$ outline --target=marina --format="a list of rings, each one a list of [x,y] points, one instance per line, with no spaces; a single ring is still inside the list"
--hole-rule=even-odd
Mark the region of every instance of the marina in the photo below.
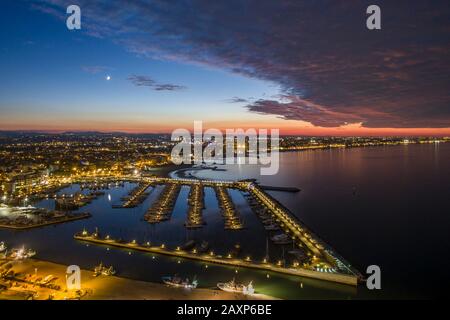
[[[189,206],[189,210],[187,216],[187,220],[185,224],[186,228],[201,228],[204,224],[202,216],[202,212],[205,207],[204,204],[204,200],[203,187],[201,183],[191,185],[191,189],[190,191],[188,200]]]
[[[113,208],[130,208],[135,207],[144,201],[148,194],[146,191],[151,185],[150,183],[142,182],[141,182],[130,192],[128,196],[122,198],[123,202],[122,204],[118,205],[113,205]]]
[[[260,269],[300,276],[304,276],[354,285],[362,278],[358,271],[352,268],[328,246],[296,219],[292,215],[288,210],[262,190],[254,181],[200,181],[193,179],[180,179],[158,178],[145,178],[139,184],[140,190],[146,190],[143,186],[152,184],[163,185],[162,190],[144,215],[144,220],[152,224],[170,220],[182,186],[189,186],[187,220],[183,225],[189,229],[195,229],[202,226],[203,222],[201,213],[204,207],[203,200],[203,189],[205,185],[213,188],[224,221],[224,230],[243,230],[243,223],[229,194],[229,190],[236,190],[244,195],[249,205],[261,220],[264,225],[265,232],[278,232],[267,236],[275,245],[284,246],[291,246],[290,250],[292,259],[285,258],[283,246],[283,258],[272,265],[268,262],[270,258],[267,251],[260,263],[253,262],[249,255],[242,259],[238,259],[239,251],[229,253],[225,255],[215,254],[213,249],[205,255],[210,245],[204,240],[199,248],[195,248],[191,251],[186,251],[196,245],[193,239],[184,245],[178,244],[174,250],[168,249],[165,244],[153,246],[148,242],[144,245],[140,245],[134,240],[128,243],[116,240],[109,236],[103,239],[95,235],[90,235],[85,232],[76,234],[75,239],[98,244],[108,244],[114,247],[129,248],[136,250],[143,251],[213,263]],[[240,248],[239,244],[235,244],[234,249]]]
[[[110,237],[100,238],[98,234],[89,234],[86,230],[74,236],[75,239],[94,244],[105,245],[113,247],[128,249],[182,258],[217,264],[256,269],[297,276],[306,277],[349,285],[356,286],[358,282],[358,278],[353,275],[336,274],[319,272],[313,270],[309,270],[295,266],[287,268],[277,265],[271,264],[265,261],[257,262],[247,258],[242,260],[231,257],[230,258],[216,255],[213,252],[208,254],[199,254],[194,250],[190,252],[182,250],[178,247],[173,250],[169,249],[164,245],[158,246],[152,246],[151,243],[139,244],[133,241],[127,242],[116,241]]]
[[[144,217],[145,220],[150,223],[158,223],[164,221],[169,220],[176,200],[180,191],[180,184],[175,183],[171,183],[164,186],[159,198],[148,210]]]
[[[91,214],[87,212],[75,212],[77,213],[62,211],[51,210],[40,208],[30,207],[16,207],[0,206],[0,228],[22,230],[41,227],[84,219],[91,217]]]
[[[252,180],[239,181],[156,177],[122,177],[79,180],[60,190],[56,196],[44,198],[35,206],[51,209],[56,205],[56,201],[78,193],[87,194],[97,192],[105,194],[86,204],[88,210],[94,212],[94,218],[87,223],[77,222],[67,226],[76,242],[70,245],[81,260],[92,261],[82,266],[90,268],[98,263],[98,257],[107,264],[102,266],[114,266],[119,274],[127,274],[125,261],[115,259],[125,250],[131,262],[142,254],[151,256],[151,261],[158,261],[157,271],[162,273],[159,279],[169,270],[176,274],[177,270],[165,268],[174,261],[175,265],[182,266],[190,277],[198,274],[202,279],[201,285],[211,285],[211,281],[226,280],[231,272],[247,282],[256,280],[259,293],[270,293],[261,285],[261,281],[277,283],[270,280],[280,277],[295,277],[302,283],[306,280],[331,283],[337,286],[356,287],[361,277],[317,238],[316,243],[322,245],[315,250],[330,250],[335,260],[324,253],[314,254],[298,235],[292,232],[301,228],[306,231],[304,225],[291,217],[291,213],[284,210],[277,212],[273,209],[280,207],[260,189],[257,182]],[[123,207],[124,202],[135,196],[139,198],[139,205]],[[103,271],[93,273],[99,276],[114,274],[116,270],[105,267]],[[215,269],[220,279],[211,275],[204,279],[203,272]],[[78,231],[89,225],[88,230],[97,230],[91,234]],[[86,253],[94,249],[97,253],[87,260]],[[112,205],[118,200],[123,203],[120,207]],[[314,235],[308,233],[308,237],[316,239]],[[45,250],[37,248],[45,256]],[[118,212],[129,212],[125,216]],[[155,277],[150,277],[150,281],[156,281]],[[339,288],[345,293],[349,289]],[[194,272],[198,267],[203,270]],[[295,230],[289,224],[297,226]]]
[[[170,227],[173,219],[178,220],[181,208],[186,211],[183,226],[187,232],[196,232],[185,241],[171,241],[167,244],[151,235],[146,237],[148,241],[127,240],[122,236],[118,237],[110,235],[101,236],[98,231],[90,234],[86,231],[76,233],[74,239],[97,245],[106,245],[110,248],[118,248],[150,253],[184,259],[239,268],[255,269],[293,276],[305,277],[354,286],[362,279],[357,271],[352,268],[329,247],[310,231],[285,208],[268,194],[253,180],[234,181],[185,179],[148,177],[130,179],[124,176],[117,185],[111,187],[108,192],[126,187],[130,190],[127,195],[120,198],[123,202],[119,209],[134,209],[139,203],[149,207],[140,218],[152,226],[166,221]],[[210,206],[205,203],[205,198],[214,195],[218,212],[213,221],[221,217],[223,232],[237,235],[229,238],[225,246],[218,246],[217,239],[211,242],[211,238],[202,236],[198,231],[209,228],[203,216],[203,211]],[[240,232],[254,233],[252,225],[258,220],[263,224],[261,243],[267,242],[265,251],[255,255],[246,245],[242,248]],[[87,183],[76,185],[79,190],[88,189],[87,197],[95,193],[96,197],[106,194],[103,188],[110,188],[106,183]],[[72,195],[64,190],[45,201],[55,201],[55,207],[58,200],[75,199],[75,195],[85,195],[71,186]],[[244,212],[246,221],[255,221],[246,226],[242,217]],[[111,195],[107,194],[106,201],[111,201]],[[154,192],[146,192],[151,185]],[[249,207],[241,213],[243,206]],[[133,237],[133,231],[127,235]]]
[[[239,230],[244,228],[243,224],[231,199],[229,196],[228,192],[225,188],[221,186],[217,186],[214,190],[215,190],[216,194],[222,213],[222,215],[225,221],[225,229],[234,230]]]

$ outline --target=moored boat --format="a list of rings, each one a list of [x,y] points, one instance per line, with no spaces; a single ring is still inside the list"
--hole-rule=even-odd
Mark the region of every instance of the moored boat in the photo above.
[[[199,252],[201,252],[202,253],[207,251],[209,247],[209,243],[206,241],[202,241],[202,242],[199,248]]]
[[[12,249],[11,251],[10,258],[14,259],[15,260],[21,260],[33,257],[35,254],[36,256],[36,252],[30,249],[25,249],[25,247],[21,247],[23,248],[16,249]]]
[[[276,244],[288,244],[292,243],[292,240],[288,235],[284,234],[279,234],[272,237],[271,236],[271,240]]]
[[[102,262],[99,265],[94,268],[94,277],[96,277],[100,275],[109,276],[114,275],[116,272],[113,268],[112,266],[108,267],[105,267]]]
[[[232,279],[231,281],[223,283],[218,283],[217,286],[220,290],[228,292],[240,293],[248,295],[254,294],[255,291],[252,284],[252,280],[247,286],[235,282],[235,279]]]
[[[281,229],[275,224],[271,224],[269,225],[264,226],[265,230],[272,231],[277,231]]]
[[[161,278],[163,282],[164,283],[169,286],[190,289],[194,289],[198,286],[198,282],[194,277],[194,280],[190,283],[188,278],[185,279],[187,280],[184,280],[176,275],[174,276],[165,276]]]

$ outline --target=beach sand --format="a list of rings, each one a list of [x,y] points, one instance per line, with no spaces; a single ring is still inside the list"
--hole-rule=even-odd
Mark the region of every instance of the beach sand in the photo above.
[[[250,297],[245,295],[226,292],[219,290],[198,288],[193,290],[169,287],[163,284],[147,282],[112,276],[104,276],[94,277],[92,271],[81,270],[81,284],[82,290],[89,292],[81,299],[96,300],[247,300],[262,299],[269,300],[274,298],[269,296],[257,294]],[[11,288],[5,292],[0,292],[0,298],[9,299],[20,298],[20,294],[14,294],[23,291],[35,291],[39,293],[38,299],[47,299],[51,293],[55,299],[62,299],[74,297],[74,293],[66,290],[66,270],[67,266],[50,262],[32,259],[24,261],[12,262],[14,272],[22,274],[18,277],[22,279],[24,275],[35,275],[35,271],[38,277],[44,277],[51,274],[57,277],[56,281],[52,283],[60,286],[62,290],[55,290],[44,288],[21,282],[16,282],[19,286]]]

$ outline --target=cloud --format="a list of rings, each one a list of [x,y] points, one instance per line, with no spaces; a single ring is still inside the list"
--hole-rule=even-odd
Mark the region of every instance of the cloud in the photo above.
[[[245,103],[249,102],[249,100],[244,98],[236,97],[234,97],[232,98],[224,100],[229,103]]]
[[[147,76],[137,75],[131,75],[126,79],[132,82],[135,86],[142,87],[142,86],[147,87],[153,90],[160,91],[176,91],[186,89],[186,87],[184,86],[173,84],[166,84],[158,83],[154,80],[151,78]]]
[[[92,74],[96,74],[105,72],[112,69],[112,68],[104,66],[81,66],[81,68],[84,72]]]
[[[283,118],[309,121],[313,124],[326,126],[343,125],[350,119],[359,119],[365,127],[450,127],[450,27],[450,8],[447,0],[436,0],[431,3],[420,0],[377,0],[382,12],[382,30],[370,31],[365,27],[366,9],[372,1],[318,0],[288,0],[278,1],[246,0],[212,1],[180,0],[176,2],[131,0],[125,5],[111,1],[79,0],[82,11],[84,32],[100,37],[107,38],[139,55],[211,66],[246,76],[269,81],[280,86],[287,100],[263,99],[247,106],[249,111],[264,114],[276,114]],[[55,8],[65,8],[66,0],[46,0],[49,13],[55,15]]]

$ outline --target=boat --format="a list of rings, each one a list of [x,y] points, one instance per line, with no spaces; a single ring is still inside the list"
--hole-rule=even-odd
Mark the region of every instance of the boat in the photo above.
[[[190,283],[189,284],[189,279],[187,278],[183,281],[181,278],[176,275],[172,277],[170,276],[165,276],[161,278],[163,282],[164,283],[169,286],[190,289],[194,289],[198,286],[198,282],[194,277],[194,280]]]
[[[10,256],[10,258],[14,259],[15,260],[21,260],[25,259],[30,258],[36,255],[36,252],[30,249],[25,249],[23,246],[22,248],[16,249],[12,249]]]
[[[203,252],[202,253],[207,251],[209,247],[209,243],[206,241],[202,241],[202,242],[199,248],[199,252]]]
[[[181,247],[182,250],[188,250],[192,249],[195,245],[196,244],[195,240],[190,240],[188,241],[182,246]]]
[[[7,247],[4,242],[0,242],[0,252],[6,251]]]
[[[100,275],[109,276],[114,275],[116,272],[111,265],[110,267],[105,267],[101,262],[99,265],[94,268],[94,277],[96,277]]]
[[[271,224],[269,225],[264,226],[265,230],[272,231],[276,231],[281,229],[275,224]]]
[[[235,258],[236,257],[240,254],[241,250],[241,248],[240,244],[235,244],[232,250],[232,254]]]
[[[116,272],[111,265],[109,268],[106,268],[106,267],[102,270],[101,274],[105,276],[111,276],[115,274]]]
[[[218,282],[217,287],[221,290],[228,292],[240,293],[248,295],[254,294],[255,291],[252,284],[252,280],[246,287],[245,285],[236,283],[234,277],[231,281],[224,283],[219,283]]]
[[[292,255],[296,258],[301,261],[305,260],[307,256],[305,252],[305,251],[298,249],[294,249],[287,252]]]
[[[292,243],[292,240],[288,235],[284,234],[279,234],[272,237],[271,236],[271,240],[276,244],[288,244]]]

